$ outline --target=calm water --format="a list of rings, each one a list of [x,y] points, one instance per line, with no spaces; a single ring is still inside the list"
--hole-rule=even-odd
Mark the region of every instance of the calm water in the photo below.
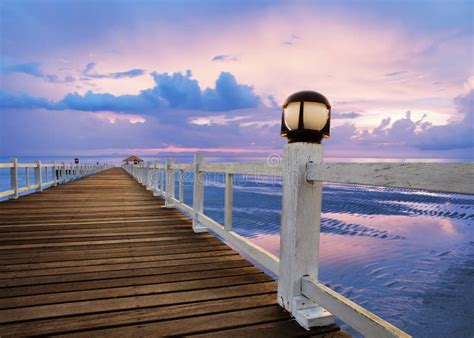
[[[325,184],[323,195],[323,217],[322,222],[320,279],[330,287],[416,337],[473,337],[474,330],[474,196],[432,193],[386,188]],[[234,194],[234,227],[237,232],[273,253],[278,254],[281,201],[281,182],[277,179],[270,179],[236,176]],[[205,190],[205,213],[223,223],[224,175],[208,175]],[[185,188],[185,202],[192,205],[192,177],[188,176]],[[8,190],[7,170],[0,170],[0,190]],[[84,162],[119,162],[119,158],[85,158]],[[71,158],[55,158],[55,160],[71,162]],[[28,162],[33,159],[20,159]]]

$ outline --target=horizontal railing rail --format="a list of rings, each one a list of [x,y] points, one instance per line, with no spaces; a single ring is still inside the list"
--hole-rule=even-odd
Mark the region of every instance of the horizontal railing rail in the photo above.
[[[0,191],[0,199],[11,198],[15,199],[19,197],[21,193],[32,191],[42,191],[49,187],[79,179],[112,167],[112,165],[106,164],[73,164],[61,162],[42,163],[40,160],[33,163],[20,163],[16,158],[12,158],[10,162],[4,163],[0,163],[0,169],[9,169],[10,173],[10,189],[4,191]],[[25,185],[20,187],[20,170],[24,169]],[[30,169],[34,171],[34,184],[32,184]]]
[[[308,163],[307,170],[307,179],[310,181],[316,181],[377,186],[401,188],[451,193],[470,194],[474,194],[474,165],[471,163],[323,163],[325,164]]]
[[[193,220],[193,229],[197,232],[210,230],[222,238],[252,260],[277,276],[281,274],[283,262],[288,270],[288,257],[280,258],[257,246],[233,231],[232,220],[234,175],[269,176],[282,177],[284,182],[301,182],[301,191],[292,191],[293,187],[283,186],[283,210],[282,223],[291,217],[295,197],[303,208],[315,209],[319,214],[316,218],[303,219],[304,223],[308,223],[310,231],[312,225],[317,226],[318,234],[314,241],[305,242],[303,233],[299,245],[304,247],[302,252],[310,255],[316,251],[316,271],[319,258],[319,226],[321,191],[316,190],[315,201],[299,201],[298,194],[304,195],[306,189],[315,189],[314,183],[329,182],[403,188],[466,194],[474,194],[474,164],[470,163],[319,163],[308,158],[304,148],[299,157],[289,159],[282,164],[278,162],[258,163],[205,163],[201,155],[196,155],[193,163],[179,164],[170,158],[164,163],[155,163],[124,165],[124,169],[139,182],[144,185],[156,195],[164,198],[166,206],[176,208],[190,215]],[[308,312],[300,311],[322,307],[330,312],[364,335],[371,337],[408,337],[409,335],[317,281],[317,273],[298,276],[293,281],[302,297],[295,297],[292,305],[279,300],[280,304],[289,310],[303,326],[308,327],[313,324],[307,318],[303,318]],[[219,173],[225,175],[224,225],[203,213],[203,178],[205,173]],[[184,172],[193,172],[193,206],[184,203]],[[288,245],[288,235],[281,232],[281,256]],[[281,284],[289,284],[286,280],[279,281],[279,295]],[[177,197],[175,190],[177,172],[178,192]],[[297,169],[298,162],[303,164],[302,169]],[[301,175],[305,177],[295,177]]]

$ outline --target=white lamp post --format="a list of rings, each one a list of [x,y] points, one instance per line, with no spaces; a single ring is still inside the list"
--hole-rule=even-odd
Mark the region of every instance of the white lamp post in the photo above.
[[[326,326],[334,323],[334,316],[302,294],[302,277],[309,277],[317,281],[318,276],[322,183],[306,181],[307,163],[322,163],[323,149],[320,143],[323,138],[329,136],[330,105],[327,99],[321,94],[310,91],[302,91],[289,96],[283,105],[281,135],[288,138],[289,144],[285,145],[282,165],[283,177],[282,212],[280,239],[280,256],[278,290],[278,303],[292,314],[301,325],[308,329],[315,326]]]

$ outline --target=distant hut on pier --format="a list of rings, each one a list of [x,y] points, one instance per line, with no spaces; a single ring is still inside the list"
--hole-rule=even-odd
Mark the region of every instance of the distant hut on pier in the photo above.
[[[142,159],[136,156],[133,155],[128,157],[122,160],[124,161],[122,162],[126,162],[124,163],[129,164],[129,162],[132,162],[134,164],[138,164],[144,162]]]

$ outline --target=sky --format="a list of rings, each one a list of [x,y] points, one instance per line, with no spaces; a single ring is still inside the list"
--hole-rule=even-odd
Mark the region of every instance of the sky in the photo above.
[[[280,153],[286,140],[279,136],[282,103],[291,93],[301,90],[313,90],[324,94],[332,104],[331,137],[324,141],[326,157],[474,159],[473,99],[474,95],[474,2],[457,0],[309,1],[197,1],[1,0],[0,8],[0,156],[91,155],[132,154],[149,155],[205,153],[239,156]]]

